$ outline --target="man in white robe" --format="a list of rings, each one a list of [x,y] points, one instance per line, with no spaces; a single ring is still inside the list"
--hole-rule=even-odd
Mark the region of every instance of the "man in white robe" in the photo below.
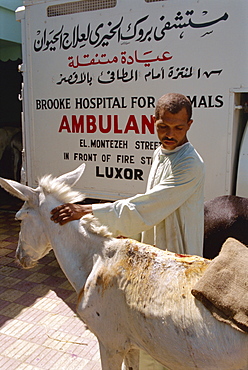
[[[102,224],[107,225],[114,236],[135,237],[145,243],[180,254],[202,255],[203,249],[204,214],[204,197],[203,193],[204,181],[204,165],[201,158],[192,145],[188,142],[187,133],[193,121],[191,117],[192,111],[191,103],[184,95],[171,93],[164,95],[159,99],[155,109],[154,122],[161,145],[154,153],[153,162],[148,180],[146,193],[109,203],[88,205],[68,204],[55,208],[52,212],[52,220],[62,225],[67,222],[79,218],[88,213],[92,213],[99,219]],[[165,368],[142,351],[140,362],[140,370],[161,370]],[[136,235],[141,233],[141,238]]]
[[[111,203],[96,204],[92,205],[94,215],[105,225],[110,225],[111,232],[116,236],[120,235],[131,236],[143,231],[141,241],[148,244],[155,245],[157,247],[181,254],[189,254],[202,255],[203,231],[203,186],[204,178],[203,163],[191,144],[188,142],[171,151],[166,151],[160,147],[155,151],[153,162],[148,181],[147,191],[143,194],[138,194],[133,197]]]

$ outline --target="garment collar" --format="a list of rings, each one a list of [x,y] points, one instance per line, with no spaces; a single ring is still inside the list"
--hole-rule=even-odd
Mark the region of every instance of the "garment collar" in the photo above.
[[[190,145],[190,143],[188,142],[184,143],[183,145],[179,146],[172,150],[168,150],[161,147],[163,146],[159,147],[161,148],[161,154],[168,155],[166,154],[171,154],[177,152],[186,146]]]

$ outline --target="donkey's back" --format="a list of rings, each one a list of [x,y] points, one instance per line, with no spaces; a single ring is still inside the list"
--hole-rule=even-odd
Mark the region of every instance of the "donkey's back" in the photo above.
[[[248,336],[216,320],[204,306],[193,297],[191,290],[209,265],[210,261],[197,256],[184,256],[165,251],[131,240],[119,240],[113,239],[108,244],[108,252],[94,268],[79,297],[78,304],[78,313],[99,339],[101,356],[105,365],[104,369],[118,369],[118,365],[111,367],[109,363],[118,363],[118,356],[128,357],[136,349],[143,349],[158,361],[172,369],[182,370],[203,369],[235,370],[246,369],[248,345]],[[139,368],[134,366],[135,362],[131,362],[133,370]]]

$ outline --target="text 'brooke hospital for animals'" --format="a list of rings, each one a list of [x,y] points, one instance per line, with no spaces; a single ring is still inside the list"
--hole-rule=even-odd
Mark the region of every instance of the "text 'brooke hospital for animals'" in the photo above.
[[[82,115],[78,115],[72,114],[71,116],[67,115],[63,115],[59,125],[58,132],[77,133],[87,133],[91,134],[99,132],[100,133],[107,134],[111,132],[115,134],[126,134],[130,133],[139,134],[154,134],[154,121],[152,115],[148,116],[143,114],[138,117],[136,115],[132,114],[127,117],[126,122],[119,122],[119,115],[115,114],[114,115],[110,114],[105,115],[101,114],[97,115],[90,114]],[[89,106],[86,107],[82,105],[83,100],[78,99],[75,103],[77,104],[74,108],[79,110],[84,109],[107,108],[122,108],[127,108],[124,97],[108,99],[98,97],[100,98],[95,98],[87,99]],[[198,97],[196,96],[188,97],[191,101],[193,108],[220,108],[224,105],[223,96],[219,94],[215,96],[210,95]],[[58,99],[36,99],[36,110],[71,110],[71,105],[70,98]],[[139,109],[155,108],[155,98],[150,96],[145,97],[132,97],[130,108],[134,108],[135,104]]]

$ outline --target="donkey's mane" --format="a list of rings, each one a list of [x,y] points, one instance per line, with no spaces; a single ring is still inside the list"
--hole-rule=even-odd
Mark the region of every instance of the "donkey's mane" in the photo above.
[[[85,195],[80,192],[72,190],[70,186],[63,182],[61,183],[58,179],[53,177],[50,175],[44,175],[39,181],[39,186],[41,187],[44,194],[47,195],[51,194],[54,197],[61,203],[73,203],[81,201],[85,199]],[[92,215],[86,215],[81,219],[80,224],[88,231],[95,234],[105,237],[111,237],[112,235],[106,226],[101,225],[97,218]]]
[[[95,215],[89,214],[81,218],[80,223],[86,230],[94,234],[96,234],[100,236],[112,238],[112,233],[108,230],[107,226],[102,225],[96,217],[93,216]]]
[[[54,178],[50,175],[46,175],[39,179],[39,185],[42,189],[45,195],[51,194],[52,195],[59,201],[62,203],[74,202],[78,202],[84,200],[85,196],[81,192],[73,190],[72,190],[70,186],[63,182],[61,182],[56,178]]]

